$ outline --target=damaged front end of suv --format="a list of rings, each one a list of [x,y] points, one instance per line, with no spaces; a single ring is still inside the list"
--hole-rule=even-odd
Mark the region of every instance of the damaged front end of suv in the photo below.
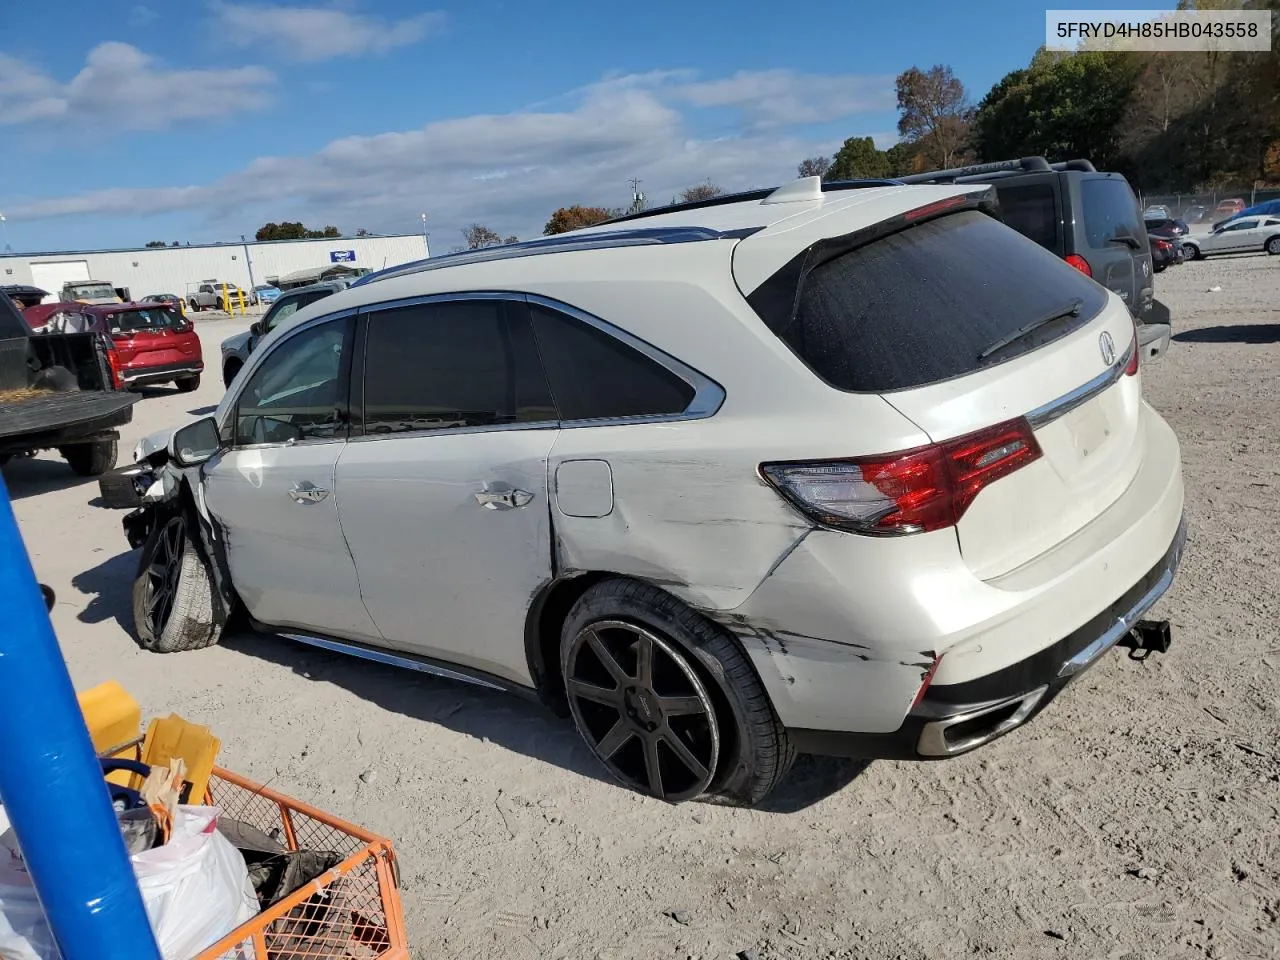
[[[237,603],[225,557],[220,529],[203,505],[200,458],[189,449],[189,428],[161,431],[143,438],[134,449],[133,462],[99,477],[100,503],[106,509],[128,510],[121,523],[130,548],[141,551],[133,589],[133,611],[137,638],[142,646],[162,652],[202,645],[189,642],[170,643],[164,629],[174,604],[186,602],[179,577],[185,563],[197,563],[208,571],[208,628],[213,637],[221,632]]]

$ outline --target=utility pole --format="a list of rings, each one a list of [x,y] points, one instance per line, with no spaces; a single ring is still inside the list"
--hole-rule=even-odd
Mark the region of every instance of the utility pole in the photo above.
[[[0,212],[0,226],[3,230],[4,246],[4,253],[12,253],[12,248],[9,242],[7,223],[6,217]]]
[[[632,186],[633,194],[633,198],[632,203],[628,211],[629,214],[639,213],[644,211],[646,204],[644,195],[640,192],[639,187],[643,180],[636,178],[632,178],[627,182]]]
[[[248,270],[249,282],[249,294],[253,297],[256,287],[250,255],[245,235],[241,235],[242,242],[246,266]]]

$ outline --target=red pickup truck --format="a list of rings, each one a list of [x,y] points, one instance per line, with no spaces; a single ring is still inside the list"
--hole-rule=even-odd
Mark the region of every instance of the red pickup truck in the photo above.
[[[181,392],[190,392],[198,388],[204,365],[200,340],[191,322],[173,305],[159,302],[100,304],[62,301],[28,308],[23,315],[34,332],[68,333],[79,332],[98,333],[104,338],[115,388],[128,389],[172,381]]]

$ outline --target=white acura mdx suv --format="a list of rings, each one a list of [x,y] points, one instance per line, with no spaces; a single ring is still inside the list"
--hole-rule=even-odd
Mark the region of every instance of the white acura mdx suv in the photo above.
[[[1143,401],[1133,325],[1124,302],[1001,222],[989,185],[905,186],[882,181],[823,185],[812,177],[775,189],[670,208],[555,237],[426,260],[385,271],[303,309],[262,340],[213,415],[140,447],[137,463],[102,480],[106,503],[137,508],[124,521],[130,544],[143,550],[133,596],[137,639],[151,651],[208,646],[238,610],[254,628],[353,655],[537,697],[571,718],[592,751],[627,786],[674,802],[704,796],[751,805],[777,785],[797,752],[931,759],[968,751],[1023,724],[1116,643],[1148,651],[1168,646],[1167,624],[1137,619],[1170,587],[1185,540],[1179,446],[1169,426]]]

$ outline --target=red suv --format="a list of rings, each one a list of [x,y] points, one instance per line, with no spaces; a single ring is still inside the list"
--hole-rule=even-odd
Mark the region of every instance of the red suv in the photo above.
[[[115,388],[127,389],[172,381],[183,393],[197,390],[204,367],[201,344],[193,326],[176,307],[163,303],[90,304],[62,301],[28,308],[23,314],[35,332],[96,332],[104,338]]]

